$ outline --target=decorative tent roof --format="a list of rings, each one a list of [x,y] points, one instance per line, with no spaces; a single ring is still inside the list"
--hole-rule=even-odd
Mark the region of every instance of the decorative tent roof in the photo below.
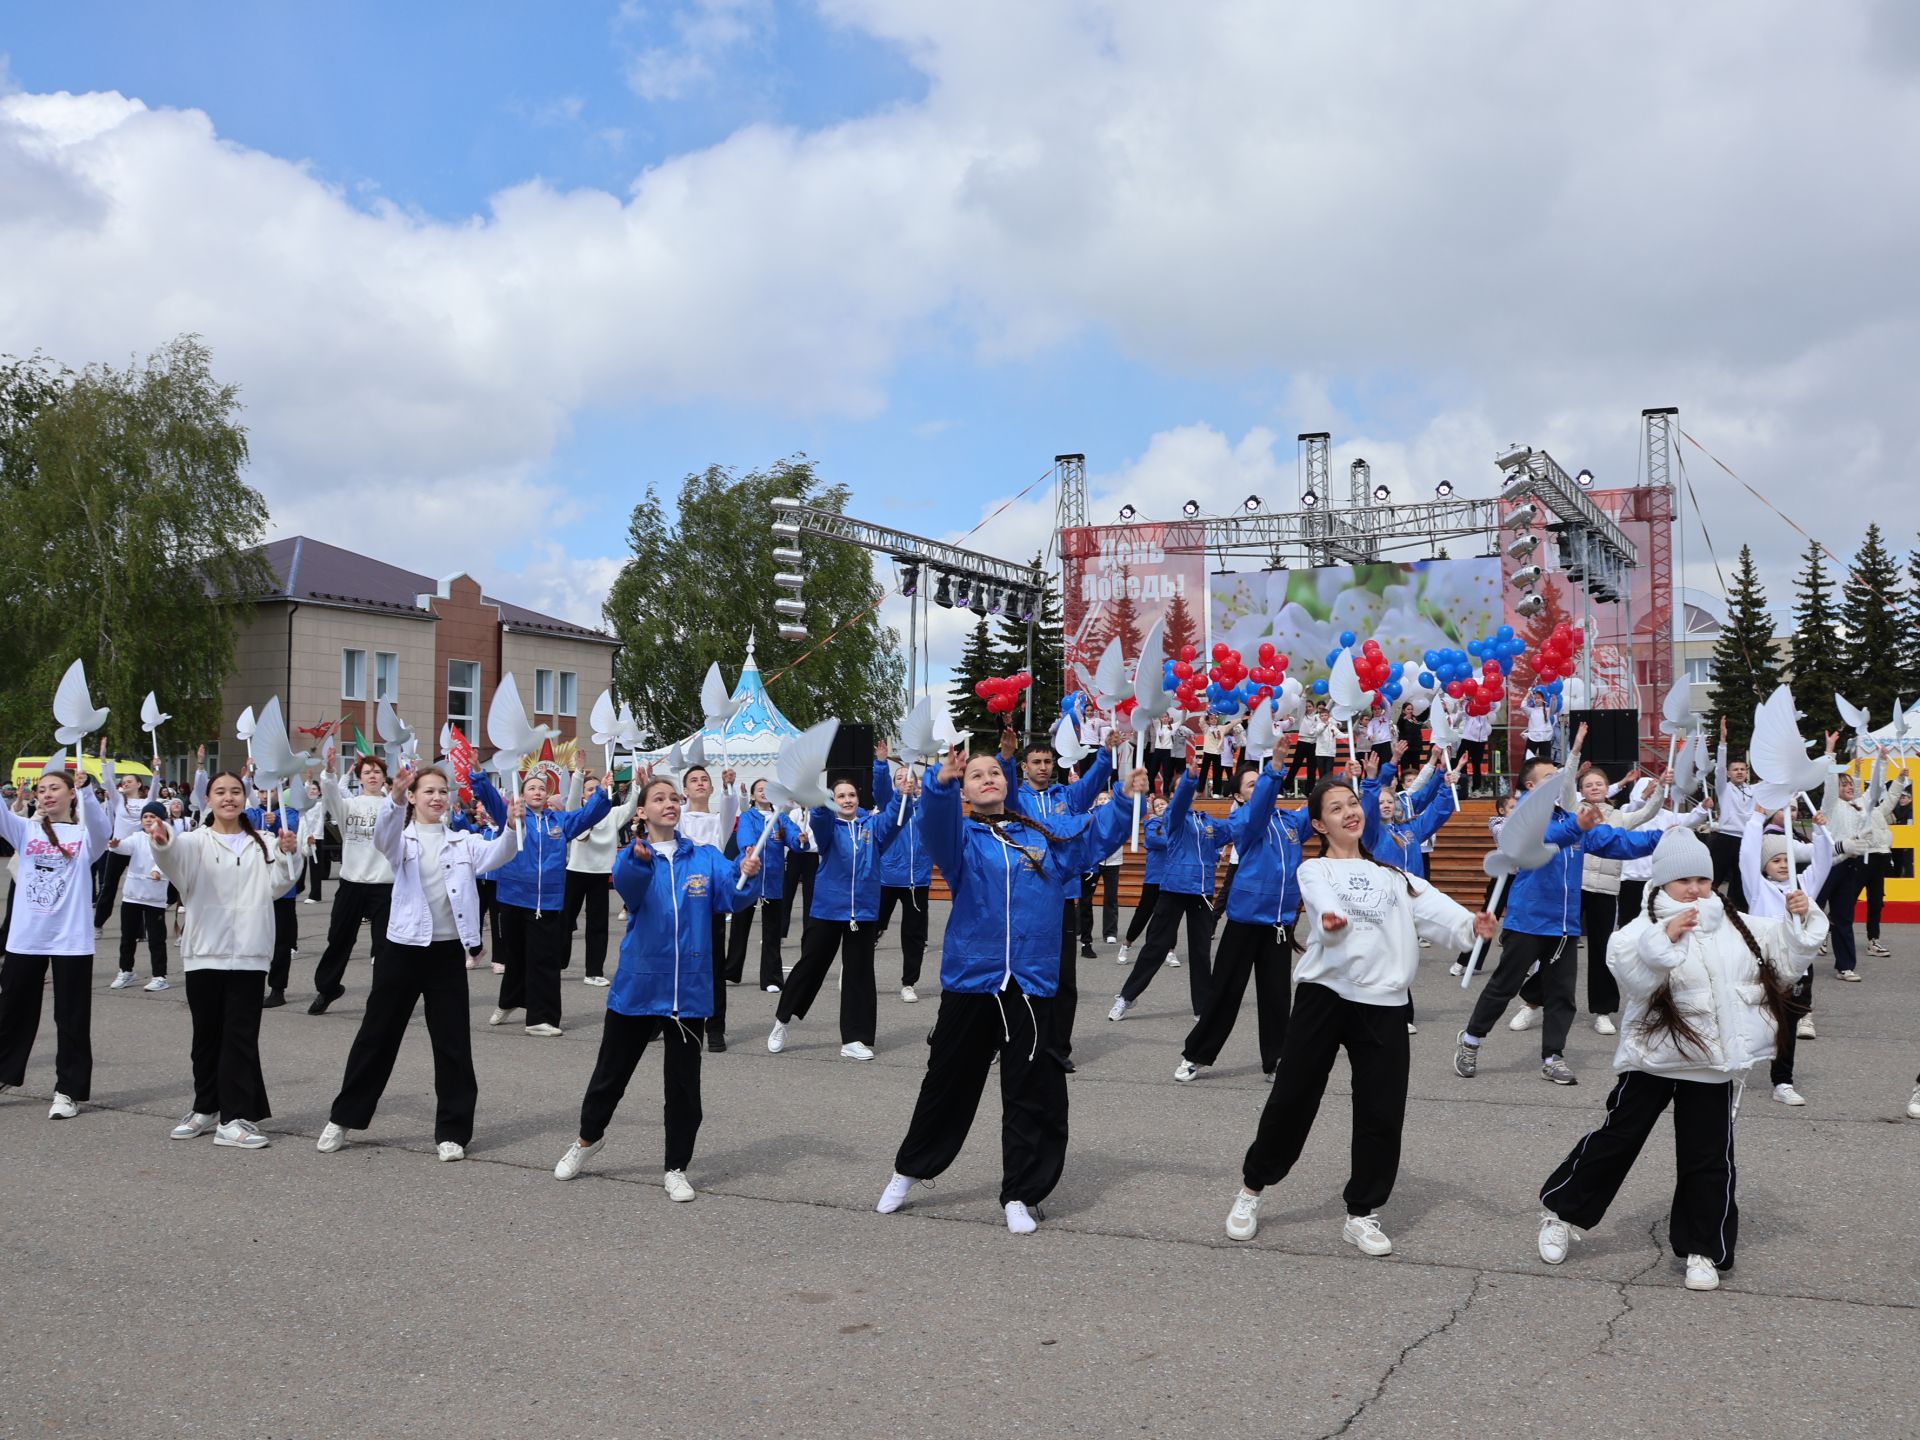
[[[769,698],[755,658],[755,639],[750,636],[745,663],[731,698],[735,703],[746,702],[723,726],[707,726],[696,732],[702,736],[710,765],[718,765],[724,755],[727,764],[738,771],[747,768],[770,770],[783,741],[800,733]],[[656,761],[666,755],[671,746],[640,753],[645,761]],[[679,742],[683,747],[692,743],[695,734],[687,734]]]

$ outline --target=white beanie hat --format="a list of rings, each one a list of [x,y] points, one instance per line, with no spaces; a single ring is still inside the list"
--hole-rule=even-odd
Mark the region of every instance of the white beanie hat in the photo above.
[[[1786,835],[1770,833],[1764,836],[1762,843],[1762,862],[1764,866],[1776,858],[1788,854]]]
[[[1691,828],[1674,828],[1664,832],[1651,858],[1650,885],[1659,888],[1678,880],[1715,875],[1711,855]]]

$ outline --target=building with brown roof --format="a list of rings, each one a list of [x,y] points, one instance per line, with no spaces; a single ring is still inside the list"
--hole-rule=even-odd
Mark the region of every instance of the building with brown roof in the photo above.
[[[235,668],[223,691],[222,758],[230,764],[242,753],[233,731],[240,712],[278,694],[291,726],[310,726],[345,717],[375,743],[374,708],[385,697],[420,735],[422,754],[431,752],[441,725],[450,719],[483,750],[483,716],[501,674],[513,673],[529,716],[570,736],[583,732],[593,699],[610,683],[615,637],[485,595],[465,572],[437,579],[307,537],[291,537],[262,547],[277,584],[257,599],[236,646]]]

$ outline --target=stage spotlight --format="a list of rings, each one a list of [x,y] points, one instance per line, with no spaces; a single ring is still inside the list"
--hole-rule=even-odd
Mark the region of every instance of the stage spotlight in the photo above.
[[[1538,537],[1528,534],[1511,543],[1506,549],[1506,554],[1515,560],[1526,561],[1539,546]]]
[[[1004,591],[998,586],[986,587],[987,595],[987,613],[998,615],[1002,613],[1004,605]]]
[[[1590,469],[1583,468],[1575,477],[1577,485],[1583,490],[1592,488],[1594,482],[1594,475]]]
[[[914,596],[917,592],[919,584],[920,566],[916,563],[902,565],[900,591],[903,596]]]
[[[1130,522],[1134,520],[1137,514],[1136,508],[1131,504],[1125,504],[1119,509],[1118,518],[1123,522]]]
[[[1243,509],[1248,513],[1257,513],[1264,507],[1261,497],[1256,494],[1251,494],[1243,502]]]
[[[963,575],[955,577],[953,593],[955,607],[964,608],[968,606],[973,587],[972,582],[969,577]]]
[[[1540,613],[1545,607],[1545,600],[1540,596],[1536,594],[1527,597],[1519,602],[1515,608],[1517,614],[1529,618]]]
[[[985,583],[977,583],[972,588],[970,608],[978,616],[983,618],[989,613],[988,588]]]
[[[952,591],[951,576],[942,572],[937,578],[935,591],[933,597],[933,603],[942,608],[953,608],[955,603]]]
[[[809,632],[804,625],[796,624],[782,624],[777,627],[780,638],[792,641],[803,641],[809,637]]]
[[[1183,515],[1190,519],[1199,515],[1201,507],[1196,500],[1189,499],[1182,506]]]
[[[1497,458],[1495,463],[1502,471],[1510,471],[1525,468],[1533,452],[1529,446],[1516,446]]]
[[[792,566],[798,566],[803,563],[805,557],[799,548],[778,546],[772,550],[772,558],[777,565]]]
[[[803,600],[783,598],[773,601],[773,609],[783,620],[797,622],[804,616],[805,606]]]
[[[1510,513],[1503,523],[1505,527],[1518,531],[1528,529],[1534,524],[1540,513],[1538,507],[1531,502],[1522,505]]]
[[[1016,608],[1023,623],[1030,623],[1035,619],[1037,602],[1034,592],[1024,591],[1019,594]]]
[[[1377,502],[1386,502],[1390,497],[1390,488],[1384,481],[1375,486],[1372,493],[1373,499]]]
[[[1515,572],[1510,581],[1515,588],[1530,589],[1538,583],[1543,573],[1541,567],[1534,565],[1530,565]]]
[[[1319,497],[1314,489],[1308,488],[1301,497],[1302,508],[1310,509],[1316,507],[1319,501]]]
[[[798,572],[777,571],[773,577],[774,583],[783,588],[797,592],[804,588],[805,580],[805,574]]]
[[[1450,481],[1443,480],[1436,485],[1435,490],[1436,497],[1443,500],[1452,497],[1454,487]]]

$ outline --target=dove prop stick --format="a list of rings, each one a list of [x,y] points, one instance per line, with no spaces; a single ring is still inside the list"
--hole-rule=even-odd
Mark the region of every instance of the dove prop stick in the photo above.
[[[155,693],[149,691],[141,705],[141,728],[150,735],[153,760],[153,768],[157,776],[159,769],[158,728],[172,716],[160,712]]]
[[[783,742],[775,759],[775,777],[767,783],[767,795],[777,811],[792,806],[812,808],[831,804],[831,797],[825,783],[824,771],[839,725],[838,719],[829,719]],[[749,853],[759,857],[774,827],[769,822]],[[736,879],[736,889],[744,889],[747,877],[742,875]]]
[[[1555,850],[1544,839],[1557,807],[1558,787],[1543,784],[1535,786],[1521,797],[1500,830],[1495,849],[1484,858],[1483,869],[1496,882],[1487,907],[1489,913],[1497,913],[1500,901],[1513,876],[1523,871],[1539,868],[1554,859]],[[1476,940],[1460,981],[1463,989],[1469,988],[1486,944],[1484,937]]]
[[[917,763],[925,760],[938,752],[934,731],[933,706],[931,696],[918,700],[901,723],[899,741],[900,757],[909,770]],[[903,789],[900,798],[899,815],[896,823],[904,823],[907,797]]]
[[[1328,679],[1328,692],[1335,720],[1346,720],[1350,763],[1357,770],[1359,765],[1353,721],[1357,715],[1370,709],[1370,701],[1360,683],[1351,650],[1343,650],[1330,671]]]
[[[614,768],[614,747],[619,735],[619,714],[609,690],[603,690],[595,700],[590,712],[590,723],[593,742],[602,746],[606,771],[611,772]]]
[[[491,700],[486,720],[486,737],[497,750],[489,767],[503,778],[503,789],[509,793],[517,793],[511,778],[517,771],[521,757],[538,751],[543,740],[557,737],[557,730],[534,726],[527,716],[514,676],[509,672],[503,675]],[[524,845],[524,819],[515,827]]]
[[[727,765],[727,748],[726,725],[749,702],[745,699],[735,701],[724,681],[718,663],[714,662],[707,671],[702,684],[702,706],[705,728],[718,730],[720,737],[720,761],[723,771]]]
[[[1758,782],[1753,788],[1755,803],[1768,809],[1790,808],[1798,792],[1809,791],[1823,785],[1830,771],[1825,757],[1814,758],[1807,755],[1807,744],[1798,731],[1793,700],[1789,688],[1782,684],[1755,709],[1752,741],[1749,748],[1749,765]]]
[[[90,696],[82,660],[76,659],[65,672],[57,688],[53,703],[53,711],[57,724],[56,739],[62,747],[81,745],[88,734],[99,730],[110,712],[107,707],[95,707]]]
[[[1691,681],[1683,677],[1669,689],[1663,701],[1660,728],[1671,736],[1666,769],[1672,769],[1681,739],[1694,729],[1698,719],[1690,710]]]

